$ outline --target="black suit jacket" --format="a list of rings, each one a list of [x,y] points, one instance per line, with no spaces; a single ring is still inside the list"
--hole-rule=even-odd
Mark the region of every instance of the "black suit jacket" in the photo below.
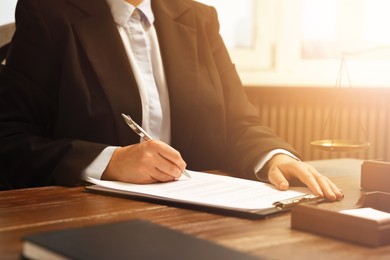
[[[130,114],[136,121],[141,123],[141,101],[135,80],[119,34],[108,6],[105,0],[19,0],[16,12],[17,29],[12,42],[6,65],[2,70],[0,78],[0,146],[1,182],[3,186],[10,187],[38,186],[55,184],[68,185],[79,184],[81,171],[108,145],[124,146],[138,142],[139,138],[130,130],[121,117],[121,113]],[[172,147],[180,151],[190,170],[220,169],[237,173],[241,177],[254,178],[253,167],[261,155],[275,148],[283,148],[294,152],[290,146],[274,135],[270,129],[262,126],[253,107],[248,103],[239,78],[218,32],[219,26],[215,10],[191,0],[152,0],[152,6],[170,98]]]

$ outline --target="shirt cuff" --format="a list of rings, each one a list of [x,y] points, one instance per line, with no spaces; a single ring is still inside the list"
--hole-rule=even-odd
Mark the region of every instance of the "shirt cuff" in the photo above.
[[[282,149],[276,149],[269,152],[261,159],[260,160],[255,167],[254,170],[256,176],[259,180],[263,180],[265,178],[262,178],[258,175],[260,171],[264,166],[274,155],[279,154],[284,154],[289,156],[297,160],[301,160],[300,159],[290,152],[286,150]]]
[[[109,146],[104,149],[84,170],[82,174],[83,179],[85,180],[89,177],[97,179],[101,179],[101,177],[108,164],[111,159],[113,152],[119,147],[113,146]]]

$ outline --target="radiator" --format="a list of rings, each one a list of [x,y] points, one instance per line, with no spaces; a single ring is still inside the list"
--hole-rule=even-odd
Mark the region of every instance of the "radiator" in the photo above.
[[[307,88],[276,88],[246,87],[248,97],[255,107],[264,124],[272,128],[277,134],[295,147],[304,160],[317,160],[322,159],[345,158],[373,159],[390,161],[389,155],[390,139],[388,134],[390,129],[390,91],[385,89],[376,90],[358,89],[343,89],[335,88],[329,89]],[[369,147],[363,150],[348,152],[323,151],[310,145],[313,140],[336,139],[354,140],[370,143]]]

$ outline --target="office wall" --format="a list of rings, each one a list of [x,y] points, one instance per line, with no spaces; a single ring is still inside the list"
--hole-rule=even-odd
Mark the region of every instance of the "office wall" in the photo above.
[[[13,22],[14,20],[14,16],[15,8],[17,1],[18,0],[0,0],[0,25],[1,25]]]
[[[365,159],[377,159],[390,161],[390,89],[325,88],[245,87],[246,91],[250,100],[255,106],[264,123],[274,129],[276,133],[294,146],[302,156],[304,160],[311,160],[341,158],[347,157]],[[331,152],[319,150],[310,145],[310,142],[318,139],[338,139],[357,140],[370,143],[368,149],[355,152]]]

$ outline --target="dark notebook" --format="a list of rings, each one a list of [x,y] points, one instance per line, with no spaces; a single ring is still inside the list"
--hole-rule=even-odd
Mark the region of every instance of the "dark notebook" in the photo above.
[[[23,238],[23,256],[30,259],[47,259],[57,259],[61,258],[70,259],[140,259],[211,259],[215,260],[224,259],[237,259],[241,260],[250,259],[260,259],[255,257],[227,248],[206,240],[201,239],[143,220],[133,220],[130,221],[62,230],[30,235]]]

